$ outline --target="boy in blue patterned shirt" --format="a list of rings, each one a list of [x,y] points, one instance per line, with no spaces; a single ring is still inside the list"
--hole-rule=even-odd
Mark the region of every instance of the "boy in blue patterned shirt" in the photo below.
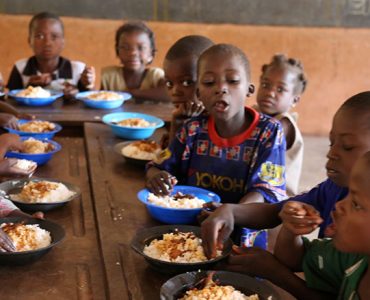
[[[218,194],[224,203],[276,202],[285,198],[285,177],[284,173],[285,159],[285,139],[279,122],[244,106],[246,98],[253,93],[254,87],[250,82],[250,69],[248,59],[240,49],[231,45],[219,44],[207,49],[201,56],[198,62],[198,88],[199,98],[203,103],[210,115],[203,115],[190,119],[177,133],[176,137],[168,149],[163,152],[159,159],[150,165],[147,171],[147,187],[157,194],[169,194],[176,181],[182,184],[196,186],[210,190]]]

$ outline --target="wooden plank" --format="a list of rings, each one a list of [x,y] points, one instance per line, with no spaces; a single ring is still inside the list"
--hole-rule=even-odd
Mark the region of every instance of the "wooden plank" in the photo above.
[[[130,249],[130,242],[137,230],[141,228],[154,226],[159,224],[149,216],[144,206],[137,198],[137,192],[144,187],[144,169],[124,162],[124,158],[113,152],[113,146],[122,140],[115,138],[108,127],[102,124],[85,123],[85,139],[87,147],[91,183],[94,196],[94,202],[99,228],[99,233],[107,276],[109,295],[109,299],[158,299],[160,286],[170,277],[158,273],[149,268],[145,260]]]
[[[38,168],[35,176],[58,179],[78,185],[82,191],[82,198],[74,200],[62,208],[46,213],[46,218],[62,225],[66,232],[66,238],[62,243],[54,248],[38,261],[29,265],[13,267],[0,266],[1,299],[15,300],[22,299],[51,299],[55,300],[76,299],[80,300],[105,299],[106,282],[102,259],[99,246],[89,183],[83,138],[55,138],[64,147],[45,165]]]
[[[94,109],[83,106],[85,105],[80,101],[71,101],[67,102],[59,99],[51,105],[43,107],[36,107],[22,106],[12,99],[7,99],[7,102],[15,106],[20,112],[34,115],[38,118],[59,123],[63,125],[76,126],[82,126],[84,122],[100,122],[102,117],[106,114],[116,112],[135,112],[153,115],[162,119],[166,122],[171,122],[171,112],[173,108],[172,104],[167,102],[139,101],[130,100],[125,102],[122,106],[116,109],[108,110]]]

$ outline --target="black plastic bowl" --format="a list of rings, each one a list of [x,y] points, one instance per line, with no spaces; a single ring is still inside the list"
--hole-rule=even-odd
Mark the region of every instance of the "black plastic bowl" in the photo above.
[[[39,224],[39,227],[46,230],[50,232],[52,240],[51,244],[49,246],[35,250],[30,251],[16,252],[0,252],[0,265],[22,265],[33,262],[39,259],[49,251],[53,247],[59,243],[63,240],[65,236],[65,232],[63,228],[59,225],[48,220],[34,219],[26,219],[22,217],[14,217],[12,218],[0,218],[0,224],[5,223],[18,223],[22,222],[24,224]]]
[[[30,212],[34,212],[39,211],[46,212],[63,206],[74,199],[78,198],[81,194],[79,187],[65,182],[53,179],[41,178],[28,178],[26,179],[12,180],[0,183],[0,195],[10,200],[18,207],[22,210]],[[41,181],[48,181],[53,182],[62,183],[71,191],[75,192],[75,194],[68,198],[63,201],[51,203],[28,203],[14,200],[9,197],[10,194],[19,194],[24,185],[32,181],[34,182]]]
[[[227,257],[231,253],[232,247],[232,242],[230,239],[226,242],[221,256],[211,260],[195,263],[185,263],[169,262],[155,259],[143,253],[145,246],[149,245],[152,240],[157,239],[162,239],[163,234],[175,232],[177,230],[180,232],[193,232],[196,236],[200,237],[200,227],[185,225],[164,225],[140,230],[136,234],[131,243],[131,247],[148,261],[149,265],[159,272],[170,274],[177,274],[190,271],[199,270],[205,270],[212,269],[214,265]]]
[[[258,294],[260,300],[265,300],[269,299],[274,300],[280,300],[280,298],[275,290],[263,280],[253,278],[244,274],[222,271],[217,271],[213,276],[214,281],[221,285],[230,285],[244,294],[248,296],[255,294]],[[203,271],[198,272],[190,272],[178,275],[170,279],[162,285],[160,292],[160,300],[173,300],[178,299],[183,296],[186,291],[192,288],[202,279],[206,277],[209,272]]]

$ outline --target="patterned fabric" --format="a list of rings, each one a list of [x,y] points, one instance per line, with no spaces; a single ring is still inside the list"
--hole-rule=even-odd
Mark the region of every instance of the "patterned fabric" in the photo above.
[[[0,218],[6,217],[7,215],[13,211],[18,209],[11,201],[6,199],[2,197],[0,197]]]
[[[357,292],[358,285],[368,266],[368,261],[366,256],[357,254],[339,252],[333,245],[332,241],[330,239],[309,241],[304,238],[305,249],[305,253],[303,261],[303,268],[307,285],[312,288],[336,295],[338,300],[360,300],[359,296]]]
[[[284,173],[285,157],[285,140],[280,123],[265,115],[261,114],[250,108],[246,108],[246,112],[254,117],[252,125],[241,134],[228,139],[222,138],[217,134],[213,118],[206,116],[201,116],[188,120],[178,132],[174,140],[168,149],[164,150],[153,164],[158,168],[165,170],[178,178],[180,184],[195,186],[210,190],[218,194],[223,202],[236,203],[248,192],[257,192],[263,195],[266,202],[276,202],[285,198],[285,177]]]
[[[127,90],[127,86],[125,80],[123,76],[123,66],[110,66],[102,69],[101,80],[101,90],[125,91]],[[140,86],[140,89],[143,90],[158,87],[159,81],[164,78],[164,72],[162,69],[153,67],[147,69],[146,73]]]
[[[81,91],[85,89],[80,82],[81,75],[85,68],[85,64],[81,62],[75,61],[71,61],[60,56],[57,69],[53,72],[52,76],[52,80],[50,84],[44,88],[48,89],[57,90],[63,90],[65,81],[78,87]],[[16,62],[11,72],[7,86],[9,90],[27,88],[30,76],[35,75],[41,75],[41,73],[37,67],[37,61],[35,56],[28,59],[22,59]]]

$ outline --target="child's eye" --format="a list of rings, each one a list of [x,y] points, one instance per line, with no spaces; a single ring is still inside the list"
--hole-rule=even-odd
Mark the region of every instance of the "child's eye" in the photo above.
[[[240,80],[238,79],[230,79],[227,81],[231,84],[239,84],[240,82]]]
[[[362,209],[361,205],[360,205],[354,200],[352,200],[351,203],[352,208],[356,210],[358,210]]]
[[[173,87],[173,83],[170,81],[166,81],[166,85],[168,88],[172,88]]]
[[[146,45],[139,45],[138,48],[139,51],[142,52],[146,51],[150,48]]]
[[[206,80],[208,79],[202,81],[202,83],[203,85],[210,86],[214,84],[214,80]]]
[[[262,88],[268,88],[269,86],[269,84],[265,82],[262,82],[261,85]]]
[[[343,150],[348,151],[350,151],[354,149],[354,146],[350,145],[342,145]]]
[[[182,83],[183,86],[186,87],[192,86],[194,83],[194,81],[192,80],[184,80]]]
[[[41,33],[38,33],[34,35],[34,38],[38,40],[43,40],[45,37],[45,35]]]

